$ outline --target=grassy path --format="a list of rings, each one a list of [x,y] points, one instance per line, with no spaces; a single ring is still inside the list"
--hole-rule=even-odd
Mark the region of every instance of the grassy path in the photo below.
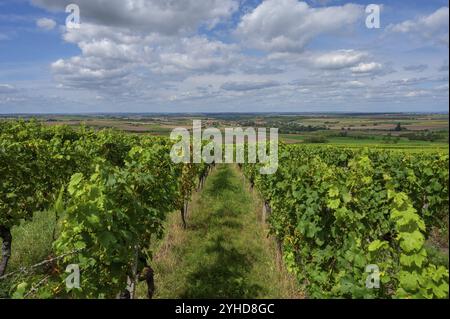
[[[274,245],[267,237],[267,232],[259,220],[260,204],[255,197],[244,187],[242,178],[235,166],[223,165],[215,169],[209,178],[203,191],[194,197],[191,207],[187,230],[181,229],[178,214],[170,215],[166,237],[159,246],[155,255],[153,267],[155,271],[156,298],[295,298],[301,296],[296,290],[292,280],[284,271],[280,271],[276,265]],[[138,295],[144,295],[142,287],[138,287]]]

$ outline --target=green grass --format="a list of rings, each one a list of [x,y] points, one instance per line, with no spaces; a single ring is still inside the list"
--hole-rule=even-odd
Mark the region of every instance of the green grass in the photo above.
[[[155,255],[153,266],[155,272],[156,298],[292,298],[301,296],[295,286],[294,281],[282,270],[278,269],[273,244],[267,237],[267,232],[258,219],[259,205],[256,198],[244,187],[242,178],[234,166],[223,165],[218,167],[209,178],[205,188],[199,196],[195,196],[191,210],[187,230],[181,229],[178,214],[174,214],[169,218],[167,234]],[[137,295],[145,298],[145,285],[139,285]]]
[[[52,253],[53,233],[56,222],[54,212],[48,212],[36,212],[31,221],[23,221],[20,226],[13,227],[12,232],[13,241],[12,242],[12,253],[8,267],[8,272],[14,271],[21,267],[37,263],[47,258]]]
[[[321,145],[331,145],[343,147],[367,147],[383,149],[391,149],[425,151],[439,151],[448,152],[448,144],[444,142],[411,141],[406,138],[401,138],[395,143],[388,143],[383,140],[383,136],[377,135],[379,136],[372,136],[369,138],[363,138],[359,139],[350,137],[326,137],[327,142]],[[303,134],[305,135],[297,134],[281,134],[280,136],[281,140],[290,143],[305,143],[305,141],[308,137],[314,135]]]
[[[22,267],[28,267],[38,263],[46,259],[52,254],[53,232],[56,221],[54,213],[45,211],[35,213],[32,220],[28,221],[24,221],[18,226],[12,228],[12,252],[7,269],[7,273],[16,271]],[[10,290],[14,283],[19,283],[22,276],[13,276],[5,280],[0,281],[0,298],[7,297],[11,292]],[[36,269],[31,275],[38,274],[45,269]]]

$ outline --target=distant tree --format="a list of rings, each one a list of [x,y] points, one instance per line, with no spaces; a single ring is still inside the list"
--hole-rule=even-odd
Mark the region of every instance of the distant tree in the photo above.
[[[322,136],[318,135],[320,136],[311,136],[307,137],[304,139],[304,143],[311,143],[315,144],[320,143],[326,143],[329,141],[325,138],[327,137]]]
[[[394,130],[397,131],[402,131],[403,130],[401,126],[401,122],[400,124],[399,122]]]

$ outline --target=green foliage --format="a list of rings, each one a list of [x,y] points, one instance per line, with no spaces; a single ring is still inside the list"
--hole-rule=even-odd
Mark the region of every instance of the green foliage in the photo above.
[[[448,298],[448,266],[434,265],[424,245],[433,227],[442,228],[442,221],[448,219],[448,155],[437,153],[415,154],[374,150],[352,150],[323,146],[280,146],[278,172],[272,175],[259,175],[259,164],[244,164],[243,168],[248,179],[259,191],[272,210],[269,219],[271,231],[282,244],[286,266],[306,286],[311,297],[382,298]],[[171,142],[166,139],[134,136],[108,130],[97,132],[81,127],[78,131],[65,127],[45,127],[34,121],[0,122],[0,226],[10,229],[45,211],[57,214],[58,232],[53,231],[52,237],[57,239],[53,245],[54,255],[69,254],[56,265],[33,276],[15,280],[9,295],[23,299],[37,283],[44,283],[32,295],[44,298],[55,296],[109,298],[114,297],[126,287],[128,277],[133,277],[137,254],[150,260],[152,256],[147,246],[151,236],[159,237],[163,230],[163,222],[168,212],[179,209],[188,201],[197,182],[205,177],[209,167],[204,164],[174,164],[169,157]],[[70,263],[79,263],[82,274],[81,290],[64,291],[64,266]],[[367,289],[365,283],[368,277],[365,266],[375,264],[380,268],[381,289]]]
[[[427,255],[424,245],[425,238],[423,234],[425,230],[425,224],[410,203],[407,196],[401,192],[391,196],[394,204],[391,214],[391,218],[395,223],[398,234],[397,238],[400,248],[400,269],[398,273],[399,286],[395,297],[406,298],[448,298],[449,292],[448,282],[449,278],[448,269],[441,266],[438,267],[428,262]]]
[[[407,154],[399,152],[342,149],[333,147],[283,145],[280,149],[278,172],[273,175],[259,175],[258,164],[245,164],[244,170],[247,177],[256,187],[272,209],[269,221],[271,231],[283,244],[284,257],[287,267],[306,287],[311,297],[380,298],[442,298],[448,296],[448,268],[432,265],[423,246],[432,226],[439,227],[442,220],[448,217],[448,156],[440,154]],[[377,289],[366,289],[367,272],[366,266],[376,264],[380,270],[381,288]]]
[[[170,158],[171,142],[167,139],[135,136],[109,130],[95,132],[82,127],[76,131],[68,127],[45,127],[34,121],[0,122],[0,225],[10,229],[23,221],[31,220],[33,213],[46,210],[57,215],[58,229],[53,224],[53,254],[67,256],[50,270],[49,278],[38,275],[16,280],[11,295],[18,298],[27,296],[25,289],[30,290],[35,284],[40,287],[33,289],[33,296],[46,297],[55,296],[101,298],[112,298],[124,290],[127,285],[127,278],[133,278],[138,256],[151,261],[151,253],[147,248],[151,236],[160,237],[163,230],[163,222],[167,213],[179,208],[179,203],[189,199],[198,179],[205,176],[208,166],[204,164],[174,164]],[[65,266],[74,263],[79,264],[82,275],[81,289],[64,292]]]

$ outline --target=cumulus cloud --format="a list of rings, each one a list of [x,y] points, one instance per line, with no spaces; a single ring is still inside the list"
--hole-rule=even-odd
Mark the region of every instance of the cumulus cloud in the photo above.
[[[382,70],[382,64],[374,62],[370,62],[368,63],[361,63],[351,69],[353,73],[358,73],[362,74],[378,72],[378,71]]]
[[[336,70],[350,67],[354,66],[359,63],[369,55],[365,52],[353,50],[338,50],[319,55],[311,59],[314,66],[321,69]]]
[[[130,29],[137,29],[168,35],[174,35],[184,31],[189,32],[195,31],[198,27],[203,26],[211,28],[232,15],[239,8],[237,0],[205,0],[201,1],[195,0],[172,1],[162,0],[149,0],[145,1],[139,0],[111,0],[107,1],[99,0],[31,0],[36,5],[50,10],[59,11],[63,11],[68,4],[75,3],[80,7],[80,12],[82,23],[87,22],[107,26],[120,27]]]
[[[423,82],[409,78],[401,79],[408,72],[423,70],[425,65],[406,65],[399,76],[387,76],[392,70],[389,56],[381,61],[375,54],[379,50],[369,51],[370,47],[350,38],[336,44],[328,41],[326,47],[320,41],[312,48],[307,46],[318,37],[331,35],[356,35],[346,31],[365,20],[363,6],[351,4],[326,7],[314,7],[297,0],[266,0],[255,6],[248,1],[234,0],[185,0],[181,1],[153,0],[71,0],[31,0],[37,5],[49,10],[62,11],[67,3],[80,4],[82,28],[74,30],[61,28],[63,40],[79,47],[79,55],[55,60],[51,66],[56,82],[53,86],[59,97],[70,95],[73,103],[83,100],[86,104],[101,105],[107,112],[110,105],[134,107],[146,110],[150,107],[195,106],[196,110],[226,107],[230,110],[245,105],[261,110],[281,104],[295,108],[299,105],[330,105],[336,103],[360,105],[365,102],[392,102],[403,99],[411,101],[407,94],[422,90]],[[448,89],[426,91],[441,99],[448,98]],[[0,85],[0,93],[13,92],[11,86]],[[204,32],[206,28],[213,28],[222,22],[226,23],[210,32]],[[240,2],[242,16],[234,15]],[[4,94],[11,100],[16,94]],[[265,51],[257,52],[248,48]]]
[[[340,30],[353,25],[362,18],[363,10],[362,6],[351,4],[340,6],[317,8],[310,7],[306,2],[300,2],[296,0],[266,0],[251,12],[244,16],[238,26],[236,33],[245,41],[247,45],[258,49],[276,52],[301,52],[310,41],[315,37],[322,34],[335,34],[336,30]]]
[[[52,64],[52,69],[58,81],[68,86],[95,89],[102,87],[113,86],[115,91],[117,86],[123,86],[122,91],[127,92],[131,89],[136,90],[136,82],[143,82],[149,83],[153,81],[159,83],[157,77],[176,76],[180,80],[194,74],[211,73],[227,73],[239,60],[238,46],[231,44],[226,44],[220,41],[211,40],[203,36],[180,37],[170,37],[154,34],[147,35],[131,31],[89,24],[84,24],[80,30],[68,30],[64,35],[64,40],[78,45],[82,55],[68,59],[61,59]]]
[[[75,57],[67,60],[60,59],[52,64],[52,70],[56,73],[57,79],[63,82],[67,85],[75,87],[81,87],[89,89],[108,88],[112,89],[117,86],[121,86],[127,84],[121,81],[128,73],[125,67],[112,67],[108,68],[107,64],[97,59],[93,58],[83,59],[79,57]]]
[[[51,30],[55,28],[57,24],[56,21],[53,20],[48,18],[41,18],[36,21],[36,25],[40,28],[47,30]]]
[[[165,91],[164,77],[176,75],[178,81],[195,72],[219,72],[224,69],[232,58],[233,50],[232,45],[226,45],[218,41],[213,41],[194,35],[199,27],[212,28],[232,15],[238,8],[238,0],[214,0],[198,1],[194,0],[176,1],[154,0],[131,0],[127,1],[117,0],[106,1],[100,0],[77,0],[71,1],[49,0],[32,0],[34,4],[49,10],[63,11],[69,3],[79,4],[82,28],[75,30],[67,29],[63,34],[64,40],[78,46],[82,54],[66,59],[59,59],[52,64],[51,68],[60,89],[83,89],[96,92],[96,96],[110,96],[116,100],[122,98],[135,99],[151,96],[156,98],[161,91]]]
[[[428,39],[432,39],[437,42],[449,46],[449,7],[442,7],[431,14],[427,16],[423,16],[414,20],[407,20],[401,23],[388,26],[388,30],[398,33],[411,33],[422,37]]]
[[[228,44],[218,41],[210,40],[204,37],[197,36],[189,38],[183,38],[173,46],[159,53],[160,68],[154,70],[164,73],[174,73],[194,71],[198,73],[208,72],[209,73],[221,73],[226,72],[231,66],[233,62],[237,62],[238,58],[238,46]]]

